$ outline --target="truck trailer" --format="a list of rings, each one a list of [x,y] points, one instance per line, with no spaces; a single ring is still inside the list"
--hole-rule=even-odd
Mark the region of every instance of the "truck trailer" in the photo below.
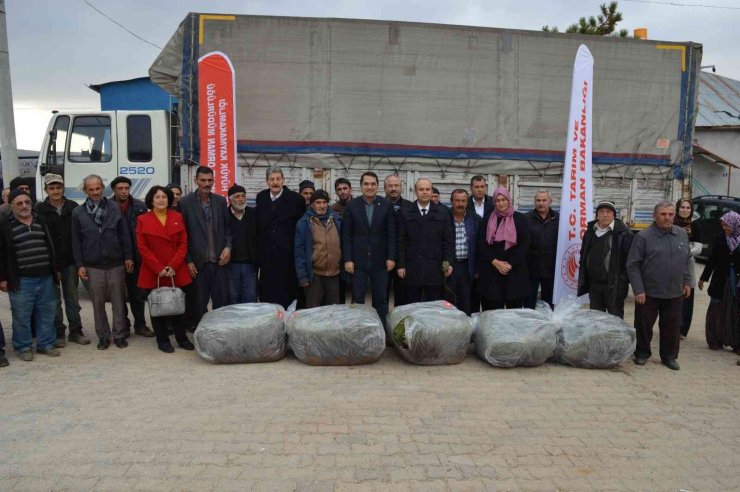
[[[200,161],[198,58],[213,51],[226,54],[234,67],[238,179],[252,197],[265,186],[265,169],[281,165],[291,188],[305,178],[330,191],[336,178],[345,176],[357,187],[361,173],[370,169],[382,178],[397,173],[405,183],[404,196],[413,199],[413,183],[420,177],[430,177],[445,199],[454,188],[468,188],[471,176],[484,175],[491,185],[507,185],[519,210],[530,209],[537,189],[549,189],[559,204],[573,62],[579,44],[586,44],[594,56],[593,163],[595,201],[609,199],[616,202],[619,216],[634,228],[650,222],[653,204],[662,199],[675,199],[687,192],[702,45],[691,42],[666,42],[533,31],[389,21],[189,13],[149,69],[150,78],[177,100],[170,112],[117,112],[54,114],[39,162],[39,175],[53,171],[65,174],[71,194],[83,175],[97,170],[108,181],[118,174],[126,174],[134,180],[133,192],[140,197],[150,185],[176,180],[189,190]]]

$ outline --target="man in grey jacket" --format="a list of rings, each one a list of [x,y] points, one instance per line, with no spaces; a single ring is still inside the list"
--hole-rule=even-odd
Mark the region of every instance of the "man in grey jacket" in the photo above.
[[[96,331],[99,341],[97,348],[101,350],[107,349],[111,341],[111,334],[116,347],[123,348],[129,346],[124,336],[125,322],[124,304],[125,292],[125,274],[134,270],[133,252],[128,227],[119,207],[103,196],[104,185],[101,177],[97,175],[89,175],[83,181],[83,190],[89,198],[72,212],[72,245],[74,261],[80,278],[85,281],[92,301]],[[112,332],[105,309],[105,303],[108,298],[112,304],[113,324]]]
[[[675,209],[673,202],[662,201],[654,207],[654,222],[635,237],[627,261],[627,272],[634,292],[636,305],[635,316],[635,327],[637,331],[637,344],[635,354],[635,364],[643,366],[651,355],[652,328],[659,316],[660,342],[660,355],[662,363],[672,370],[680,370],[677,360],[683,299],[690,294],[691,277],[688,269],[690,257],[688,237],[683,229],[673,224]]]

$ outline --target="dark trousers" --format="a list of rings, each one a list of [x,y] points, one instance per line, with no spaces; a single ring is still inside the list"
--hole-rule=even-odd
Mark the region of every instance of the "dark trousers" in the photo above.
[[[453,271],[451,276],[447,278],[447,287],[444,291],[444,299],[453,304],[460,310],[469,315],[471,314],[472,281],[468,267],[468,260],[456,261],[453,267]]]
[[[342,279],[342,275],[340,275],[339,282],[339,304],[346,304],[346,296],[348,289],[351,294],[351,284],[349,280]]]
[[[179,342],[188,340],[185,329],[186,327],[186,323],[183,315],[176,315],[172,316],[151,317],[152,326],[156,336],[156,340],[158,344],[169,342],[170,340],[168,332],[168,323],[175,335],[176,340]]]
[[[484,311],[500,309],[516,309],[524,307],[524,298],[515,299],[509,300],[493,300],[484,298],[480,301],[482,302],[482,307]]]
[[[393,291],[394,307],[400,306],[408,304],[406,293],[405,285],[402,280],[397,274],[397,269],[393,269],[389,274],[388,285],[388,292],[387,296],[390,300],[390,296],[391,288]]]
[[[325,276],[314,274],[313,278],[309,286],[304,288],[306,308],[339,304],[339,275],[331,276]]]
[[[442,299],[440,286],[418,286],[405,284],[406,295],[406,299],[409,304],[420,302],[434,301]]]
[[[471,312],[476,313],[481,311],[482,303],[480,292],[480,278],[475,278],[472,283],[471,304]],[[485,308],[482,309],[485,310]]]
[[[79,280],[76,265],[69,265],[61,268],[61,289],[59,283],[55,283],[55,290],[57,298],[57,306],[55,316],[55,325],[57,334],[57,338],[64,338],[66,329],[64,322],[62,304],[64,304],[70,334],[75,333],[81,334],[82,330],[78,290]]]
[[[143,290],[137,287],[137,283],[140,269],[138,266],[130,273],[126,273],[125,282],[129,306],[134,318],[134,325],[135,331],[146,327],[145,308],[144,294]],[[124,305],[127,326],[131,326],[128,320],[128,308]]]
[[[526,300],[525,307],[532,309],[535,309],[538,298],[538,290],[541,289],[541,300],[547,303],[552,309],[553,305],[552,300],[553,298],[554,278],[530,278],[530,295]]]
[[[1,322],[0,325],[0,356],[4,356],[5,354],[5,348],[6,344],[4,332]]]
[[[202,314],[200,312],[199,308],[197,288],[194,281],[193,283],[181,288],[185,294],[186,306],[186,310],[183,316],[183,321],[186,328],[192,332],[196,328]]]
[[[589,286],[589,297],[590,309],[602,311],[619,317],[623,319],[624,317],[624,299],[616,299],[614,303],[611,303],[609,299],[610,293],[606,284],[601,285],[597,284],[593,286]]]
[[[229,284],[228,269],[224,266],[220,266],[215,262],[208,262],[199,268],[194,282],[197,293],[198,305],[198,321],[207,312],[209,300],[212,302],[212,309],[217,309],[229,304]]]
[[[660,342],[659,347],[660,359],[664,361],[677,359],[679,351],[679,339],[681,319],[681,309],[683,298],[662,299],[647,296],[644,305],[635,304],[635,324],[637,340],[635,355],[637,357],[649,358],[652,354],[650,347],[653,334],[653,327],[657,319],[659,319]]]
[[[371,270],[371,266],[368,264],[366,269],[355,269],[351,281],[353,298],[353,302],[359,304],[364,304],[368,283],[371,282],[372,294],[372,304],[380,318],[381,322],[385,325],[386,318],[388,313],[388,293],[387,289],[388,281],[388,273],[385,269]]]
[[[681,334],[685,337],[688,333],[690,328],[693,316],[694,300],[694,293],[695,289],[692,287],[690,295],[688,298],[683,299],[682,310]]]
[[[287,309],[293,301],[298,300],[299,290],[295,269],[285,265],[286,264],[278,265],[272,263],[270,264],[260,265],[260,269],[258,282],[259,296],[259,301],[278,304]],[[294,261],[292,255],[290,260],[286,259],[284,261]]]

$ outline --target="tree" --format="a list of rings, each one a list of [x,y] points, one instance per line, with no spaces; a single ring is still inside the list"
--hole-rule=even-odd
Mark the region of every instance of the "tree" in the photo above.
[[[623,20],[622,13],[618,11],[618,1],[613,1],[608,4],[604,4],[600,5],[601,14],[596,17],[591,16],[587,20],[585,17],[581,17],[578,22],[567,27],[564,33],[573,33],[603,36],[609,36],[628,37],[628,30],[624,29],[616,31],[616,25]],[[556,26],[552,26],[545,25],[542,30],[548,32],[560,32]]]

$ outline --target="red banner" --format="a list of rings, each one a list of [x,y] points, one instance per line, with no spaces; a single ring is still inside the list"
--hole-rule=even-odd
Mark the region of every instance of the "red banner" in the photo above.
[[[201,164],[212,169],[214,173],[214,192],[226,197],[228,188],[237,181],[236,129],[235,96],[235,75],[233,66],[227,56],[220,52],[211,52],[198,59],[198,76],[200,155]]]

